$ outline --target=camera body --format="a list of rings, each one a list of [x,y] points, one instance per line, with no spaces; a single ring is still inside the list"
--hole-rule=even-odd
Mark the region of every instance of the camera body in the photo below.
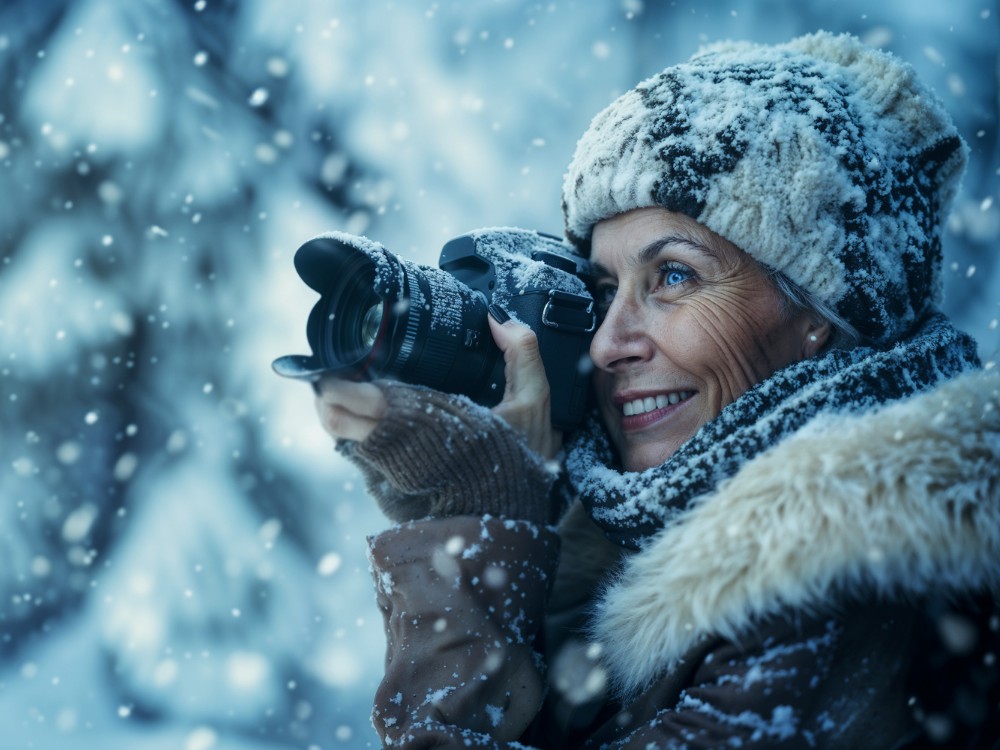
[[[492,338],[487,319],[489,305],[494,304],[535,331],[551,392],[552,421],[556,429],[567,430],[577,426],[586,412],[591,368],[589,345],[598,322],[589,290],[590,265],[560,239],[527,229],[495,228],[474,231],[447,242],[441,250],[438,269],[406,261],[366,238],[333,231],[304,243],[295,254],[295,268],[305,283],[321,295],[307,322],[307,337],[313,353],[309,356],[291,355],[274,360],[273,369],[283,376],[314,380],[326,372],[350,379],[390,378],[464,395],[485,406],[493,406],[502,399],[505,385],[503,356]]]

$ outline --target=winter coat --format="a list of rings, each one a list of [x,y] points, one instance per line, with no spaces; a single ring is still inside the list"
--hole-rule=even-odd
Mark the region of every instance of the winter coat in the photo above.
[[[748,463],[633,555],[607,542],[578,506],[567,514],[558,531],[498,518],[462,516],[407,523],[371,539],[370,555],[387,637],[386,676],[376,696],[373,723],[388,747],[511,747],[664,748],[768,747],[809,748],[992,747],[1000,744],[997,656],[1000,652],[1000,620],[994,602],[1000,571],[1000,376],[973,372],[928,392],[868,414],[837,416],[809,426]]]

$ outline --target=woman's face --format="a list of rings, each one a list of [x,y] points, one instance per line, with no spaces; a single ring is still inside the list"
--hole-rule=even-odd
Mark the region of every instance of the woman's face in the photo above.
[[[596,367],[594,382],[600,413],[627,471],[640,471],[660,464],[744,391],[782,367],[814,353],[825,342],[829,326],[817,326],[806,312],[784,312],[777,290],[756,262],[733,244],[687,216],[658,208],[643,208],[620,214],[594,226],[591,257],[598,267],[597,300],[604,316],[589,350]]]

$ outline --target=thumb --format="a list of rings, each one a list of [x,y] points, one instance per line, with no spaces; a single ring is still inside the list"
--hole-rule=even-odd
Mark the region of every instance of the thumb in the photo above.
[[[527,402],[542,399],[549,400],[549,387],[536,335],[532,329],[525,324],[512,320],[498,308],[493,306],[489,320],[491,331],[495,342],[502,352],[505,360],[505,390],[503,400],[513,402]],[[502,320],[493,316],[500,312]]]
[[[561,434],[554,431],[551,426],[550,388],[544,368],[536,334],[528,326],[513,320],[497,307],[491,306],[489,324],[495,342],[504,355],[506,384],[503,398],[493,411],[526,436],[530,447],[547,458],[553,458],[561,446]]]

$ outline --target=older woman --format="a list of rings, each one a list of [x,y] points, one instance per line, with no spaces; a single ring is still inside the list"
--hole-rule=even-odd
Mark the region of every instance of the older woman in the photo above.
[[[389,646],[372,720],[386,745],[410,747],[603,747],[616,748],[988,746],[998,741],[996,589],[1000,579],[1000,377],[980,369],[973,342],[939,313],[941,228],[964,166],[966,149],[942,108],[908,66],[847,36],[819,33],[776,46],[721,44],[640,84],[598,115],[579,143],[564,184],[566,235],[599,269],[594,293],[603,318],[591,346],[596,413],[564,447],[547,422],[548,389],[531,332],[513,321],[490,323],[507,360],[508,392],[493,413],[462,398],[401,384],[323,381],[317,402],[322,422],[366,474],[370,490],[397,526],[371,540],[371,558]],[[556,455],[564,456],[564,480],[552,470]]]

